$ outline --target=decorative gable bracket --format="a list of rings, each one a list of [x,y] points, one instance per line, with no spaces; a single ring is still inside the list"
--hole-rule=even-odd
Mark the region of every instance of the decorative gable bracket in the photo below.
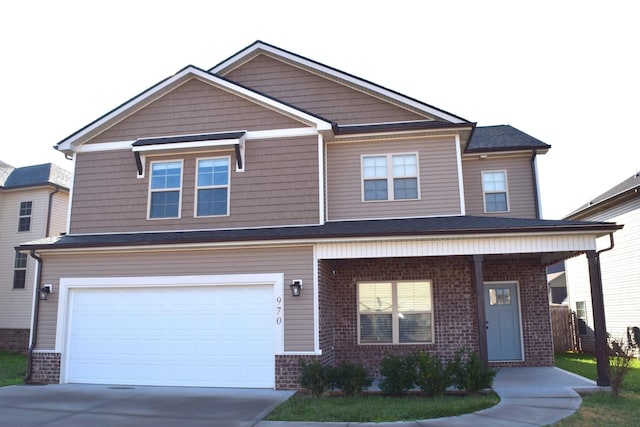
[[[202,134],[174,136],[153,138],[141,138],[132,143],[132,149],[135,159],[138,177],[140,178],[144,177],[144,157],[148,155],[154,155],[175,153],[198,152],[208,151],[214,148],[234,147],[236,160],[236,172],[244,172],[245,168],[244,160],[245,158],[245,143],[246,131],[231,132]]]

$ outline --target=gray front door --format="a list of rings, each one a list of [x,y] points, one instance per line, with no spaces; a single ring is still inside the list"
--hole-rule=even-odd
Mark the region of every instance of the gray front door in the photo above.
[[[510,282],[504,283],[485,283],[484,289],[485,295],[485,305],[487,325],[487,335],[488,357],[489,361],[522,360],[522,344],[518,290],[518,283]]]

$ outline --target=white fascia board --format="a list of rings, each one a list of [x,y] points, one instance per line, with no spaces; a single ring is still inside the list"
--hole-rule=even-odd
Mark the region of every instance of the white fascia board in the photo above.
[[[380,86],[335,69],[279,49],[275,47],[258,42],[241,52],[228,59],[210,70],[212,73],[216,74],[221,70],[237,62],[241,62],[243,58],[250,56],[256,51],[261,50],[272,54],[303,66],[331,76],[337,79],[346,81],[355,86],[358,86],[396,101],[409,106],[425,113],[453,123],[466,123],[464,120],[438,109],[422,103]]]
[[[178,73],[124,104],[97,120],[79,132],[61,142],[57,147],[59,151],[76,151],[75,146],[88,134],[129,110],[133,110],[140,104],[160,93],[167,90],[189,76],[194,76],[248,99],[313,125],[319,131],[332,131],[331,123],[274,100],[239,86],[190,65]]]

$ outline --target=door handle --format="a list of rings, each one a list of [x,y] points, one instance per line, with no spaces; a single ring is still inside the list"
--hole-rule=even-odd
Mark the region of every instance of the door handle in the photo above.
[[[485,329],[489,329],[489,322],[487,321],[485,321]]]

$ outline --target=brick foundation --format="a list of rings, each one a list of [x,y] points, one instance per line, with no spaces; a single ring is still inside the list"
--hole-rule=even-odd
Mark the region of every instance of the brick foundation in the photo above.
[[[61,353],[35,352],[32,355],[32,374],[30,382],[34,383],[49,384],[58,384],[60,381],[60,365]]]
[[[28,352],[30,329],[0,329],[0,351],[25,354]]]

